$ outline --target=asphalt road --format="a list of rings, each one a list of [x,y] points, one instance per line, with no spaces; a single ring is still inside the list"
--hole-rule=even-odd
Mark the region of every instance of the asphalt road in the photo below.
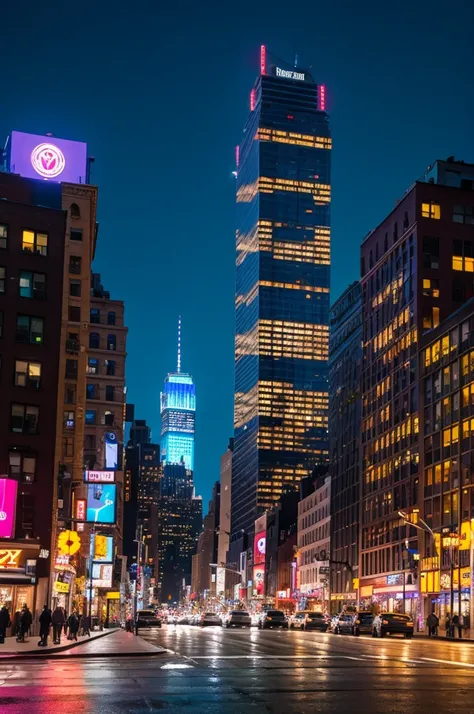
[[[416,639],[411,641],[388,638],[382,640],[290,631],[226,630],[214,627],[203,629],[187,626],[168,626],[159,631],[145,634],[146,639],[167,648],[166,655],[152,658],[102,658],[0,663],[0,714],[113,714],[161,712],[168,714],[329,714],[431,714],[466,713],[473,710],[474,666],[474,644]]]

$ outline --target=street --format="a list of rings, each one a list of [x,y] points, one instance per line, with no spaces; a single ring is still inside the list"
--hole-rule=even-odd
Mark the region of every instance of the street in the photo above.
[[[386,711],[392,714],[467,712],[471,710],[472,689],[474,685],[474,644],[443,641],[390,639],[376,640],[372,638],[290,631],[226,630],[217,627],[165,626],[162,630],[144,633],[146,641],[165,647],[169,652],[159,657],[141,657],[13,661],[0,663],[1,714],[96,714],[117,714],[145,712],[204,714],[238,714],[251,711],[283,714],[330,713],[347,714],[360,711],[370,714]]]

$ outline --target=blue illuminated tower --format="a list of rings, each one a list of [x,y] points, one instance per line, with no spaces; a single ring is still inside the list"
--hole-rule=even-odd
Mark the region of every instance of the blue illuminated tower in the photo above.
[[[177,371],[169,373],[165,378],[163,391],[161,395],[161,458],[163,465],[176,464],[183,464],[188,471],[194,471],[194,446],[196,401],[195,392],[195,386],[191,375],[181,371],[181,318],[179,318],[178,327],[178,346]]]

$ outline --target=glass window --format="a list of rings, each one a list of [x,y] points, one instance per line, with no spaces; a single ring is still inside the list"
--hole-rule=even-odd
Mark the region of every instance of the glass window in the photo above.
[[[93,349],[99,349],[100,347],[100,335],[99,333],[91,332],[89,336],[89,347]]]
[[[46,274],[36,273],[28,271],[20,271],[20,297],[31,298],[44,299],[46,295]]]
[[[6,271],[5,267],[0,267],[0,293],[5,293],[5,289]]]
[[[95,324],[99,324],[100,322],[100,310],[98,309],[91,309],[90,312],[90,322]]]
[[[94,384],[87,384],[86,391],[86,398],[89,399],[95,399],[95,389],[96,385]]]
[[[115,376],[116,368],[116,362],[112,360],[107,360],[105,361],[106,367],[106,374],[109,376]]]
[[[115,311],[109,311],[107,317],[107,324],[110,325],[115,325],[116,323],[116,315]]]
[[[8,228],[6,224],[0,224],[0,249],[6,249],[7,247],[8,232]]]
[[[2,337],[3,331],[3,311],[0,311],[0,337]]]
[[[81,281],[79,280],[71,280],[69,281],[70,289],[69,291],[71,296],[76,297],[80,297],[81,295]]]
[[[109,401],[113,401],[114,399],[114,386],[112,385],[106,385],[106,400]]]
[[[64,413],[63,420],[63,424],[64,428],[69,429],[74,429],[75,423],[75,415],[74,411],[65,410]]]
[[[20,360],[16,360],[15,365],[15,386],[24,387],[29,387],[37,389],[40,387],[41,373],[41,363],[29,362]]]
[[[82,241],[83,234],[82,233],[82,229],[71,229],[70,232],[70,239],[73,241]]]
[[[9,453],[9,475],[17,478],[25,482],[34,482],[36,463],[36,457],[31,455],[27,456],[16,451]]]
[[[43,336],[44,322],[42,318],[33,317],[22,315],[17,316],[16,335],[16,341],[22,343],[39,344],[43,344]]]
[[[436,219],[440,219],[440,204],[435,203],[431,202],[429,203],[422,203],[422,217]]]
[[[116,335],[110,333],[107,337],[107,349],[110,350],[116,350]]]
[[[86,410],[85,421],[86,425],[95,425],[96,423],[96,418],[97,414],[96,410]]]
[[[70,256],[69,261],[69,271],[71,274],[75,274],[80,275],[81,271],[81,257],[77,256]]]
[[[71,306],[71,304],[68,308],[68,318],[70,322],[80,322],[81,318],[81,316],[80,307],[76,306]]]
[[[78,372],[78,360],[72,359],[66,359],[65,376],[69,379],[76,379]]]
[[[37,432],[38,417],[39,413],[39,408],[35,406],[22,404],[12,404],[11,411],[11,430],[16,433],[33,434]]]
[[[22,248],[24,252],[29,252],[38,255],[47,256],[48,239],[48,235],[44,233],[37,233],[32,231],[24,230],[22,236]]]
[[[99,368],[99,360],[95,358],[89,358],[88,361],[88,368],[87,370],[89,374],[98,374]]]

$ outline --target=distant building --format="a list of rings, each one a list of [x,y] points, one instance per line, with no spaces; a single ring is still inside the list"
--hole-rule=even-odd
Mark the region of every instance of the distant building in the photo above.
[[[221,456],[220,479],[220,505],[217,562],[220,565],[225,565],[227,561],[227,557],[229,549],[231,520],[231,495],[232,473],[232,461],[233,439],[231,438],[226,452]],[[235,575],[218,567],[216,573],[216,591],[217,595],[224,594],[228,588],[233,587],[234,583],[238,581]],[[229,597],[233,598],[233,591],[228,593]]]
[[[209,503],[208,513],[203,520],[203,529],[199,535],[197,549],[199,568],[200,573],[197,591],[199,594],[201,601],[216,597],[216,568],[210,565],[217,563],[217,551],[220,511],[220,500],[221,484],[217,481],[213,487],[211,499]]]
[[[305,600],[301,604],[305,607],[318,606],[329,611],[329,581],[330,559],[330,526],[331,480],[329,475],[316,480],[314,484],[314,492],[299,502],[298,507],[298,588],[300,597]]]
[[[286,487],[297,483],[310,472],[315,461],[328,460],[328,370],[331,182],[330,173],[331,142],[324,87],[317,84],[308,70],[283,63],[272,56],[262,46],[260,74],[251,93],[250,112],[237,153],[236,186],[237,220],[235,377],[235,398],[231,528],[233,543],[231,561],[237,562],[242,530],[251,534],[258,515],[275,505]]]
[[[329,400],[330,409],[329,418],[331,492],[331,558],[334,562],[330,567],[331,595],[338,609],[345,604],[357,605],[358,595],[357,580],[358,576],[360,516],[360,440],[362,405],[361,398],[362,352],[362,307],[360,282],[354,282],[344,292],[331,308],[330,319]]]

